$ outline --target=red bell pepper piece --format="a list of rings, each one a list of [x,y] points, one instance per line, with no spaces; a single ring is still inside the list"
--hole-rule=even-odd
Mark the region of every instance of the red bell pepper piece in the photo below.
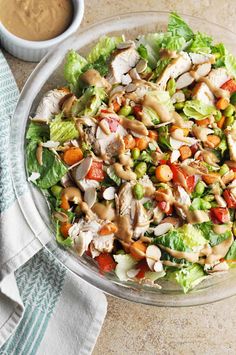
[[[146,260],[144,260],[140,261],[137,265],[137,269],[139,269],[139,271],[137,275],[136,274],[136,278],[141,279],[145,277],[145,273],[148,271],[150,271],[150,270],[146,262]]]
[[[223,196],[227,204],[228,209],[229,208],[234,208],[232,209],[236,208],[236,200],[232,194],[231,194],[229,190],[226,189],[225,191],[224,189]]]
[[[160,209],[168,215],[172,215],[173,211],[173,206],[168,203],[165,201],[160,201],[162,202],[158,202],[157,204]]]
[[[87,174],[86,178],[89,179],[99,181],[103,181],[105,176],[104,174],[103,167],[103,163],[101,162],[93,161],[90,169],[88,173]]]
[[[116,265],[115,261],[114,260],[110,254],[106,253],[101,253],[99,256],[95,257],[96,262],[97,261],[100,273],[101,272],[109,272],[115,269]]]
[[[216,222],[215,219],[219,222],[222,223],[226,223],[230,222],[230,217],[228,209],[223,207],[213,207],[215,208],[211,208],[210,212],[211,218],[214,223]]]
[[[236,92],[236,81],[232,79],[230,79],[221,86],[222,89],[225,90],[229,91],[231,94],[235,92]]]
[[[136,119],[140,119],[141,118],[140,114],[142,111],[142,107],[139,105],[137,105],[133,107],[133,111],[134,115],[136,118]]]
[[[183,186],[184,188],[186,187],[182,185],[182,181],[185,179],[188,190],[189,193],[193,192],[194,188],[196,183],[194,175],[188,176],[178,165],[172,164],[170,164],[170,167],[172,171],[173,175],[173,181],[175,184]]]

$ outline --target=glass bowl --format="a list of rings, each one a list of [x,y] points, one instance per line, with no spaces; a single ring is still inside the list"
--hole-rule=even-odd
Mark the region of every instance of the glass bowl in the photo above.
[[[174,283],[162,282],[162,289],[141,285],[129,282],[121,282],[111,275],[106,276],[99,274],[97,267],[92,260],[86,257],[78,257],[72,252],[59,247],[55,240],[53,227],[51,223],[48,205],[40,191],[27,181],[27,173],[25,167],[25,132],[29,115],[33,114],[42,95],[48,90],[64,84],[63,73],[63,66],[64,58],[68,50],[73,48],[82,54],[86,54],[94,43],[104,34],[111,35],[125,34],[127,38],[134,38],[139,34],[166,30],[169,14],[165,12],[143,12],[131,13],[106,19],[82,31],[77,35],[72,36],[61,43],[44,57],[30,76],[21,93],[12,122],[10,144],[12,172],[12,177],[17,197],[23,214],[28,224],[42,244],[47,242],[47,247],[67,268],[92,285],[111,295],[136,302],[159,306],[190,306],[213,302],[236,294],[236,270],[214,277],[209,278],[188,294],[184,294]],[[227,29],[199,18],[183,16],[195,31],[199,30],[213,36],[215,40],[224,42],[229,50],[235,54],[236,35]]]

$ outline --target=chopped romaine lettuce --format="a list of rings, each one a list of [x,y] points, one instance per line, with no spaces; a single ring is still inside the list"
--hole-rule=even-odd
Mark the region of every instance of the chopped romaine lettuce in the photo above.
[[[204,237],[209,243],[212,247],[219,244],[232,236],[232,232],[231,231],[227,231],[224,233],[218,234],[213,231],[213,223],[210,221],[206,222],[204,222],[199,224],[195,224],[195,228],[196,228],[201,231]]]
[[[216,68],[220,67],[225,66],[225,47],[223,43],[219,43],[211,47],[211,53],[215,55],[216,61],[214,64],[215,69]]]
[[[184,37],[186,41],[188,41],[192,39],[194,34],[192,30],[187,24],[177,13],[173,12],[170,15],[169,19],[168,28],[167,30],[173,35],[176,36]]]
[[[116,175],[113,167],[111,166],[109,166],[106,171],[107,174],[110,179],[115,182],[115,183],[118,187],[121,183],[121,178]]]
[[[229,50],[226,50],[225,55],[225,66],[227,70],[227,72],[235,78],[236,78],[236,59],[232,54],[227,51]]]
[[[119,254],[113,256],[117,264],[115,270],[115,272],[118,278],[122,281],[127,281],[129,278],[127,274],[128,271],[134,268],[134,267],[137,263],[137,261],[129,254],[121,255],[123,254]]]
[[[188,208],[192,211],[197,210],[207,210],[211,208],[211,204],[203,199],[199,197],[195,197],[197,198],[194,198],[190,207]]]
[[[72,91],[76,91],[77,89],[77,81],[80,75],[83,71],[83,69],[87,63],[87,60],[81,56],[76,52],[73,50],[71,50],[67,53],[64,68],[64,75],[65,79],[68,83],[69,84]]]
[[[26,139],[31,140],[40,140],[38,141],[44,140],[48,140],[49,138],[49,126],[45,124],[41,124],[34,122],[30,122],[27,132],[26,137]]]
[[[59,221],[57,221],[56,224],[56,241],[61,245],[65,247],[71,247],[73,244],[73,239],[70,237],[68,237],[65,239],[60,232],[60,228]]]
[[[184,292],[185,293],[197,286],[202,281],[207,278],[206,274],[205,274],[202,266],[198,264],[193,264],[193,265],[186,267],[188,268],[183,268],[180,270],[175,271],[171,273],[170,274],[168,278],[170,280],[175,280],[182,288]]]
[[[92,116],[96,114],[98,110],[106,96],[106,94],[103,88],[94,87],[90,87],[85,90],[85,91],[83,95],[77,100],[75,102],[72,107],[72,113],[74,116],[79,115]]]
[[[75,122],[71,120],[63,120],[61,119],[61,115],[60,114],[55,116],[54,120],[51,121],[49,127],[50,125],[50,140],[57,142],[63,143],[70,140],[77,138],[78,138],[78,130],[76,129]]]
[[[29,173],[36,172],[40,173],[40,177],[36,180],[34,182],[37,186],[43,189],[47,189],[54,185],[66,174],[68,170],[66,166],[58,158],[53,152],[46,148],[43,148],[42,158],[43,164],[40,166],[36,158],[36,151],[38,146],[37,141],[31,141],[27,146],[26,152],[27,156],[27,168]]]
[[[145,58],[148,62],[148,64],[153,70],[156,66],[157,62],[159,58],[159,51],[161,47],[162,42],[166,34],[162,33],[149,33],[138,38],[137,43],[138,49],[142,45],[141,49],[141,53],[145,56],[144,60]],[[146,51],[143,51],[145,47]],[[140,48],[139,51],[140,53]]]
[[[178,52],[182,50],[186,47],[186,41],[184,37],[183,36],[175,35],[174,35],[170,33],[166,33],[160,48],[164,48],[171,51],[178,51]]]
[[[162,58],[164,59],[160,59],[157,61],[157,65],[154,73],[155,75],[155,77],[159,77],[164,70],[171,61],[171,59],[167,58]]]
[[[89,54],[88,53],[87,59],[89,63],[93,63],[97,61],[101,56],[105,59],[107,59],[112,52],[116,47],[117,44],[123,41],[123,38],[121,37],[112,37],[104,36],[100,38],[100,39],[97,43],[92,49]]]
[[[148,53],[146,47],[142,44],[141,43],[137,49],[138,53],[139,53],[140,57],[148,61]]]
[[[152,124],[155,125],[159,123],[160,121],[159,117],[158,116],[155,111],[151,108],[147,107],[143,107],[143,116],[144,120],[146,119],[147,121],[151,121]]]
[[[146,96],[150,96],[157,101],[157,103],[162,105],[170,111],[173,111],[174,109],[174,107],[171,101],[171,99],[168,91],[158,90],[154,90],[156,91],[151,91],[146,94]]]
[[[189,100],[188,102],[187,100],[183,109],[184,114],[188,117],[193,118],[197,120],[201,120],[216,112],[216,108],[213,106],[208,105],[204,103],[199,100]]]
[[[172,148],[170,144],[170,135],[168,130],[168,126],[163,126],[158,128],[158,142],[161,147],[165,149],[171,149],[172,151]]]
[[[198,33],[194,34],[193,40],[187,50],[188,52],[201,53],[207,53],[207,54],[211,53],[211,48],[212,38],[203,33],[197,32]]]
[[[229,267],[234,268],[236,267],[236,241],[234,241],[229,250],[225,258],[226,259],[229,266]]]

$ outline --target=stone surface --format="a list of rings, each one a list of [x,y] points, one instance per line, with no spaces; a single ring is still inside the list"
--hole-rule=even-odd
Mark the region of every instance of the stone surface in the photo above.
[[[236,339],[235,335],[236,323],[236,297],[231,298],[214,304],[202,306],[176,309],[172,308],[157,308],[135,304],[113,298],[108,296],[108,313],[94,351],[92,355],[109,354],[121,355],[126,354],[153,354],[167,355],[172,354],[185,355],[200,354],[208,355],[236,354]],[[124,0],[85,0],[86,5],[85,16],[81,27],[83,27],[109,16],[126,12],[148,10],[176,11],[204,18],[234,30],[236,18],[236,0],[187,0],[135,0],[130,1]],[[35,63],[27,63],[16,59],[6,53],[6,56],[20,89],[24,84],[27,78],[35,66]]]

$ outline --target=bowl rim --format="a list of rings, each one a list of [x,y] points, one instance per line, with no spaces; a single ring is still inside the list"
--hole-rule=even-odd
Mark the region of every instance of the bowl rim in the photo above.
[[[53,45],[55,45],[64,40],[70,36],[78,29],[81,22],[83,18],[84,12],[84,0],[72,0],[74,9],[74,15],[73,19],[71,23],[64,32],[63,32],[59,35],[53,38],[48,40],[38,41],[33,41],[27,40],[17,36],[12,33],[0,22],[0,35],[2,31],[4,36],[8,38],[11,42],[18,46],[20,46],[29,49],[34,49],[47,48]],[[76,3],[76,7],[75,9],[75,5]]]
[[[99,278],[94,272],[84,265],[78,263],[79,274],[74,271],[66,264],[62,263],[67,269],[73,272],[78,276],[91,285],[111,295],[138,303],[141,303],[158,306],[183,307],[192,306],[216,302],[236,294],[236,286],[222,292],[219,296],[217,290],[217,286],[215,286],[215,292],[210,294],[210,298],[198,300],[194,298],[190,299],[186,296],[195,294],[190,292],[188,295],[181,294],[181,301],[175,302],[172,300],[159,302],[157,293],[155,301],[142,298],[137,299],[132,289],[127,289],[128,292],[125,291],[125,286],[119,285],[115,282],[105,278],[103,283],[101,283]],[[168,11],[137,11],[109,17],[89,26],[87,26],[79,32],[79,36],[85,35],[86,32],[91,31],[96,27],[116,21],[136,16],[146,15],[151,17],[161,15],[167,16],[171,13]],[[51,55],[53,60],[53,52],[59,46],[57,46],[48,53],[35,68],[24,85],[17,103],[15,112],[13,117],[18,113],[17,110],[20,109],[21,99],[27,96],[27,91],[32,86],[31,82],[44,66],[48,64]],[[199,17],[191,16],[180,13],[184,18],[202,22],[209,25],[209,24],[228,32],[235,36],[236,35],[233,31],[229,30],[224,27]],[[74,34],[64,41],[65,44],[75,38]],[[31,109],[35,98],[30,100],[30,107]],[[54,252],[51,251],[51,247],[46,246],[47,249],[55,256]],[[110,32],[119,30],[112,28]],[[32,194],[33,187],[29,185]],[[15,184],[13,179],[14,190],[15,188]],[[88,269],[85,276],[85,269]],[[38,94],[40,91],[42,86],[41,84]],[[60,56],[62,61],[64,57]],[[11,164],[12,170],[13,168],[13,164]],[[22,206],[20,202],[20,206],[22,210]],[[58,60],[56,64],[60,63]],[[46,80],[42,83],[45,84]],[[60,258],[57,259],[61,262]],[[42,242],[38,236],[37,237]]]

